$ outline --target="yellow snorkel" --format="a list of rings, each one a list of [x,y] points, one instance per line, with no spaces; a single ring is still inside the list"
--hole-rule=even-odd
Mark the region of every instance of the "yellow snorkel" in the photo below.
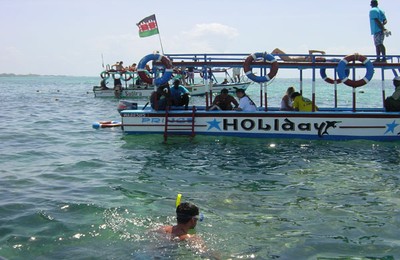
[[[182,194],[178,193],[176,199],[176,208],[181,204],[181,200]]]

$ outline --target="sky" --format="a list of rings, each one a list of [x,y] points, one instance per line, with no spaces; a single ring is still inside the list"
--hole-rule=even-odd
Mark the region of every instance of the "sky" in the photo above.
[[[0,30],[3,34],[0,41],[0,73],[82,76],[98,76],[103,69],[101,64],[113,64],[117,61],[124,61],[125,65],[139,62],[141,58],[157,50],[161,51],[160,39],[165,53],[237,53],[270,52],[277,47],[289,53],[307,53],[309,49],[325,50],[327,54],[352,54],[356,52],[367,55],[373,55],[375,51],[369,25],[370,0],[200,0],[195,1],[157,0],[148,1],[126,0],[0,0],[0,8],[2,12],[0,19]],[[385,11],[388,22],[386,28],[392,31],[392,36],[385,39],[387,54],[400,54],[400,17],[398,13],[400,6],[400,0],[379,0],[379,7]],[[160,34],[144,38],[139,38],[137,22],[152,14],[156,15]]]

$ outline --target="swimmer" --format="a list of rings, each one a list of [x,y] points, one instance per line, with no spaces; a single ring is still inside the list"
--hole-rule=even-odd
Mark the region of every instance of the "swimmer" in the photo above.
[[[206,255],[212,259],[221,259],[213,252],[209,251],[206,247],[202,238],[194,234],[189,234],[190,230],[195,228],[198,222],[203,220],[203,217],[201,213],[199,213],[199,208],[195,205],[189,202],[180,203],[181,196],[179,193],[176,202],[177,208],[176,206],[177,224],[175,225],[169,225],[160,227],[156,232],[162,233],[167,235],[170,240],[177,241],[186,241],[192,249],[203,255]]]
[[[189,230],[195,228],[200,217],[199,212],[199,208],[193,204],[188,202],[184,202],[179,204],[176,209],[177,219],[177,224],[173,226],[165,226],[160,229],[164,232],[171,235],[171,239],[177,239],[181,241],[189,239],[193,239],[196,235],[189,234]]]

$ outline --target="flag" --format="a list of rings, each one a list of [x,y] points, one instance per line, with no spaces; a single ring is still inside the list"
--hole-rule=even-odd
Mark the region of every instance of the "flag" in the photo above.
[[[152,15],[147,17],[141,20],[137,25],[139,28],[139,36],[142,37],[146,37],[154,35],[159,33],[158,27],[155,15],[154,14]]]

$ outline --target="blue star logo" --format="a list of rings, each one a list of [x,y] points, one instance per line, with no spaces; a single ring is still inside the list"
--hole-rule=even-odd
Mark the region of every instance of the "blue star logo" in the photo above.
[[[215,128],[221,131],[221,129],[219,125],[221,122],[222,121],[217,121],[214,117],[214,119],[215,120],[211,121],[206,122],[210,125],[209,126],[207,130],[209,130],[213,128]]]
[[[387,128],[386,132],[384,134],[390,133],[388,132],[394,133],[394,129],[398,126],[400,125],[396,123],[395,120],[391,123],[390,124],[386,124]]]

